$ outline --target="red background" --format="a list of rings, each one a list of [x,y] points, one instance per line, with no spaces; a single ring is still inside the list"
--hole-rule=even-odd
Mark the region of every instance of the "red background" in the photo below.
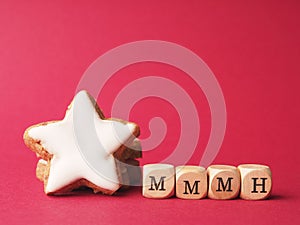
[[[77,1],[0,1],[0,94],[1,142],[0,221],[4,224],[71,224],[93,223],[104,224],[154,224],[299,224],[299,136],[299,79],[300,1],[166,1]],[[201,57],[213,71],[222,87],[227,107],[228,118],[227,129],[223,145],[214,162],[235,165],[250,162],[270,165],[275,182],[271,199],[263,201],[247,201],[241,200],[223,201],[209,200],[186,201],[174,198],[163,200],[151,200],[142,197],[140,188],[134,188],[117,196],[94,195],[90,193],[78,196],[60,197],[49,197],[44,194],[42,185],[35,177],[36,156],[23,145],[22,136],[25,128],[38,122],[62,118],[83,73],[96,58],[111,49],[125,43],[145,39],[170,41],[189,48]],[[199,162],[209,134],[209,110],[204,96],[182,72],[169,66],[152,63],[145,63],[131,66],[118,72],[104,89],[98,101],[108,116],[115,94],[130,80],[150,74],[168,77],[186,87],[193,99],[197,99],[200,118],[204,121],[203,132],[198,147],[189,163],[194,165]],[[147,123],[153,115],[160,115],[165,118],[169,127],[166,141],[154,151],[145,154],[142,163],[157,162],[168,155],[177,142],[179,125],[177,111],[164,101],[153,99],[147,99],[134,106],[130,119],[141,125],[142,137],[149,135]]]

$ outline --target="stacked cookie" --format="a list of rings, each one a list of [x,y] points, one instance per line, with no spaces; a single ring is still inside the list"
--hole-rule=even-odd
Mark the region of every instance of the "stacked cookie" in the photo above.
[[[67,110],[66,114],[63,120],[46,122],[31,126],[24,132],[24,143],[36,154],[39,159],[36,170],[36,175],[44,184],[44,189],[46,194],[64,194],[81,187],[87,187],[91,188],[96,192],[100,192],[111,195],[121,188],[139,181],[139,163],[136,159],[141,157],[141,145],[137,138],[139,135],[139,128],[136,124],[116,119],[106,119],[93,98],[85,91],[80,91],[74,98]]]

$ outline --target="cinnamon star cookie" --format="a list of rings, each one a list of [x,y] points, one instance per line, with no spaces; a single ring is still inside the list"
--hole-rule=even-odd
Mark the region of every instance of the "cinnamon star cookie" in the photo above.
[[[37,177],[44,182],[44,190],[46,194],[60,194],[69,192],[80,187],[85,186],[92,188],[96,192],[100,192],[111,195],[117,191],[123,184],[122,177],[129,177],[126,173],[126,166],[119,167],[122,162],[133,161],[136,163],[135,159],[141,157],[141,149],[138,139],[136,138],[139,134],[139,128],[136,124],[116,119],[106,119],[93,98],[85,91],[80,91],[74,98],[67,110],[63,120],[46,122],[31,126],[24,132],[24,142],[40,159],[37,168]],[[138,146],[138,148],[133,148],[130,146]]]

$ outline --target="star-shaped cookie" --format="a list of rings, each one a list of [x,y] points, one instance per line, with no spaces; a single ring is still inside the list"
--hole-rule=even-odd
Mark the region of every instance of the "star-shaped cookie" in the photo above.
[[[139,134],[139,128],[136,124],[114,119],[106,119],[93,98],[85,91],[81,91],[77,93],[69,107],[63,120],[46,122],[29,127],[24,134],[24,143],[41,158],[37,167],[37,177],[44,182],[44,190],[46,194],[59,194],[69,192],[82,186],[86,186],[91,188],[96,192],[101,192],[107,194],[112,194],[121,187],[124,176],[124,166],[120,169],[120,161],[124,162],[141,157],[141,151],[134,150],[129,146],[140,146],[136,138]]]

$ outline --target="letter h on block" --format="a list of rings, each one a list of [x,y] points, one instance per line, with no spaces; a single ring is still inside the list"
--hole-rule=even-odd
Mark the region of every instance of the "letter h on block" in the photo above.
[[[272,185],[272,178],[271,171],[269,167],[264,165],[250,164],[244,164],[238,166],[241,176],[241,187],[240,198],[248,200],[256,200],[265,199],[269,197],[271,193]]]
[[[173,165],[165,164],[148,164],[143,166],[143,196],[149,198],[167,198],[173,196],[174,192],[175,178],[174,173],[175,175],[174,167]]]

